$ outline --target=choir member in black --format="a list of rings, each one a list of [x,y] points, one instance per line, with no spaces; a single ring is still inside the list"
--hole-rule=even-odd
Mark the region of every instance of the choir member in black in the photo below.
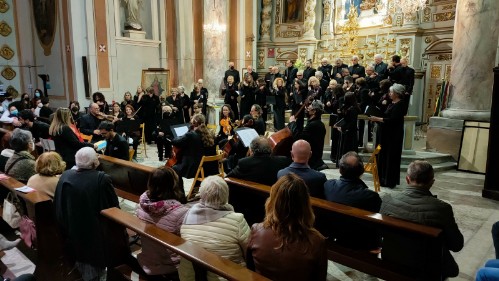
[[[382,76],[377,74],[374,70],[374,67],[370,65],[366,66],[366,75],[365,79],[366,81],[367,87],[371,92],[375,92],[379,90],[379,83],[382,79],[381,80]]]
[[[204,82],[203,79],[198,79],[198,86],[200,87],[200,91],[202,94],[205,101],[202,105],[201,110],[202,110],[202,114],[206,117],[204,118],[207,119],[207,106],[209,95],[207,88],[206,89],[203,85]]]
[[[197,104],[202,110],[203,115],[206,115],[206,109],[208,98],[208,93],[207,89],[202,87],[202,83],[200,84],[199,83],[195,84],[194,88],[190,95],[190,103],[192,107],[192,114],[194,114],[194,110],[193,106]]]
[[[294,66],[294,61],[288,60],[286,62],[286,68],[284,73],[284,77],[283,77],[286,83],[286,86],[287,100],[289,100],[289,93],[291,93],[293,89],[294,83],[294,81],[297,76],[298,69]]]
[[[358,63],[359,59],[358,56],[353,56],[352,59],[352,66],[348,67],[350,74],[354,80],[354,83],[356,79],[360,77],[365,77],[365,68]]]
[[[178,93],[176,88],[173,88],[172,91],[171,96],[167,97],[166,101],[171,107],[173,111],[173,117],[177,123],[178,124],[182,124],[184,119],[182,111],[182,100],[179,98]]]
[[[124,95],[123,100],[120,105],[122,111],[124,112],[125,111],[125,107],[128,103],[129,104],[135,107],[134,105],[135,103],[132,97],[132,95],[128,90]]]
[[[122,112],[121,107],[119,103],[115,102],[112,107],[112,111],[111,116],[112,116],[115,118],[111,121],[115,124],[121,120],[124,116],[125,115],[123,111]]]
[[[299,78],[295,79],[294,88],[292,93],[290,93],[292,114],[296,119],[297,130],[303,130],[304,122],[304,118],[305,114],[303,109],[299,114],[297,114],[307,97],[308,93],[307,85],[303,83]]]
[[[101,112],[105,114],[109,114],[110,110],[110,108],[108,104],[105,99],[104,95],[100,92],[94,92],[92,96],[93,102],[99,105],[100,109],[100,113]]]
[[[311,77],[308,81],[308,87],[309,93],[308,91],[308,96],[313,96],[314,99],[319,100],[321,99],[323,93],[322,90],[319,79],[314,76],[315,77]]]
[[[333,66],[330,64],[328,62],[327,58],[323,58],[321,61],[321,66],[319,66],[317,70],[323,73],[323,79],[325,79],[328,84],[331,79],[331,74]]]
[[[324,144],[324,139],[326,132],[325,126],[321,120],[321,115],[324,108],[323,104],[318,100],[313,100],[306,108],[308,119],[307,124],[301,132],[297,127],[295,116],[290,116],[290,122],[288,126],[292,132],[294,141],[302,139],[306,141],[310,144],[312,150],[312,154],[308,162],[309,167],[316,170],[321,170],[327,168],[327,167],[322,159]]]
[[[246,74],[251,75],[254,82],[255,81],[258,79],[258,73],[254,71],[252,65],[248,65],[247,67],[247,71]]]
[[[350,151],[357,151],[358,149],[357,145],[358,141],[357,130],[357,118],[360,112],[360,109],[354,92],[347,92],[344,97],[344,102],[339,115],[340,120],[334,126],[335,129],[339,131],[341,135],[340,140],[340,150],[337,154],[337,159],[336,163],[338,163],[339,158],[346,153]]]
[[[344,76],[344,81],[343,85],[345,92],[355,92],[356,88],[355,83],[354,85],[354,80],[352,76],[346,76],[345,78]]]
[[[344,68],[340,71],[340,75],[339,76],[337,75],[334,79],[338,82],[336,83],[341,84],[343,85],[345,81],[345,77],[349,77],[350,76],[350,72],[349,72],[348,68]]]
[[[266,129],[266,125],[261,116],[262,112],[262,111],[261,107],[257,104],[253,104],[251,108],[250,115],[253,117],[254,123],[253,127],[261,137],[262,136],[265,134]]]
[[[343,63],[342,59],[338,58],[337,58],[334,66],[332,69],[331,77],[334,79],[338,79],[342,78],[342,71],[343,69],[347,69],[348,71],[348,65]],[[340,84],[341,84],[339,81],[337,82]]]
[[[272,91],[274,80],[281,77],[281,75],[277,66],[273,66],[270,75],[267,77],[266,75],[266,80],[265,80],[267,87],[271,93]]]
[[[229,69],[225,72],[224,79],[224,83],[227,84],[228,82],[228,77],[231,76],[233,77],[233,83],[237,84],[236,85],[240,83],[240,74],[238,70],[234,68],[236,67],[235,66],[234,62],[229,62]]]
[[[162,108],[162,112],[161,119],[158,120],[157,128],[155,132],[158,155],[159,161],[163,161],[165,157],[167,159],[171,157],[172,147],[171,141],[173,137],[171,129],[171,125],[175,125],[175,119],[172,108],[165,104]]]
[[[367,106],[372,105],[372,100],[369,93],[370,92],[368,88],[367,87],[366,79],[362,77],[356,80],[356,92],[357,101],[361,102],[359,103],[360,108],[360,114],[364,114],[367,107]],[[365,120],[358,120],[358,145],[359,147],[363,146],[363,136],[364,132]],[[370,125],[368,125],[368,132],[370,132]]]
[[[389,88],[389,95],[392,102],[387,109],[382,117],[373,116],[369,117],[369,120],[379,123],[379,130],[377,135],[381,149],[379,156],[378,167],[378,173],[381,186],[386,187],[393,188],[400,183],[400,170],[402,149],[403,145],[405,105],[403,104],[403,100],[405,92],[405,87],[400,84],[395,84]]]
[[[284,81],[282,78],[278,78],[274,80],[274,83],[273,90],[275,97],[276,101],[274,107],[274,127],[276,131],[278,131],[284,128],[285,124],[285,112],[286,102],[285,104],[286,91],[284,83]]]
[[[190,98],[190,97],[185,94],[185,88],[182,86],[177,86],[178,96],[181,101],[183,118],[183,123],[189,123],[190,121],[190,113],[189,111],[191,107]]]
[[[129,104],[125,106],[125,113],[120,122],[118,123],[116,128],[117,132],[128,140],[130,137],[132,140],[132,146],[135,151],[134,158],[135,158],[137,151],[141,134],[140,127],[141,121],[135,111],[132,105]]]
[[[234,134],[233,127],[235,121],[234,117],[234,113],[232,110],[230,105],[226,104],[224,104],[221,109],[220,112],[220,117],[219,122],[220,128],[215,140],[215,143],[219,144],[219,147],[223,147],[227,141],[228,137],[233,135]]]
[[[406,89],[404,100],[407,109],[406,110],[406,115],[410,102],[410,98],[413,92],[414,83],[415,79],[415,70],[412,68],[408,66],[408,60],[404,58],[400,60],[402,68],[404,71],[404,76],[402,82]]]
[[[240,94],[241,92],[240,109],[240,120],[244,116],[250,113],[251,107],[255,102],[255,95],[256,83],[253,79],[252,75],[245,74],[244,76],[244,80],[239,84]]]
[[[322,90],[321,92],[323,95],[329,85],[329,80],[327,80],[323,78],[324,76],[322,72],[321,71],[317,71],[315,75],[315,76],[319,81],[321,89]],[[322,94],[320,98],[322,102]]]
[[[141,98],[145,93],[142,87],[143,86],[138,86],[135,94],[133,98],[133,105],[135,110],[138,110],[140,106],[139,105],[138,103]],[[138,112],[139,116],[142,116],[142,111]]]
[[[330,114],[332,113],[336,114],[336,112],[333,112],[333,108],[332,106],[335,98],[333,94],[334,94],[334,90],[337,85],[338,85],[336,81],[337,80],[332,79],[329,83],[329,84],[325,91],[321,101],[322,101],[324,105],[324,109],[326,113]]]
[[[260,78],[257,81],[257,87],[255,91],[255,104],[258,104],[262,109],[262,113],[261,117],[262,117],[264,122],[266,122],[267,118],[268,107],[267,104],[267,97],[270,93],[268,88],[267,87],[265,82],[264,79]]]
[[[307,82],[309,78],[315,76],[316,69],[312,67],[312,61],[311,59],[307,59],[305,63],[305,68],[303,71],[303,80],[304,78]]]
[[[373,101],[377,101],[377,105],[379,109],[383,112],[385,112],[388,107],[392,102],[392,101],[389,96],[389,90],[392,85],[392,83],[387,79],[380,81],[380,87],[379,91],[372,96]]]
[[[332,126],[339,121],[338,117],[341,112],[341,108],[343,107],[344,99],[345,92],[342,85],[337,84],[333,89],[331,99],[326,101],[326,107],[331,111],[330,124],[328,125]],[[337,155],[339,148],[341,135],[338,130],[332,129],[331,132],[331,149],[330,160],[338,164],[337,158],[338,160],[343,155]]]
[[[68,109],[69,108],[71,112],[71,117],[73,118],[73,122],[75,123],[78,128],[79,126],[79,121],[83,114],[84,113],[80,112],[80,105],[78,101],[70,101]]]
[[[148,144],[152,144],[152,133],[156,126],[155,122],[156,114],[157,107],[159,106],[159,97],[155,95],[154,91],[155,90],[151,87],[147,89],[145,94],[143,93],[139,94],[137,105],[141,108],[141,118],[145,126],[144,131],[145,136],[143,136]]]
[[[224,95],[224,103],[230,105],[231,108],[234,113],[234,116],[239,117],[238,102],[237,100],[238,96],[238,86],[235,81],[233,76],[228,76],[227,81],[222,92],[223,97]]]
[[[397,55],[394,55],[390,64],[388,65],[387,70],[388,76],[391,83],[397,83],[401,84],[403,83],[404,75],[404,70],[400,62],[401,61],[401,57]]]
[[[380,54],[375,54],[374,59],[373,71],[375,72],[376,76],[378,76],[380,81],[387,78],[388,77],[387,72],[388,63],[383,62],[383,56]],[[368,74],[367,71],[367,66],[366,69],[366,74]]]
[[[214,138],[210,131],[206,128],[205,121],[206,123],[205,117],[201,114],[196,114],[191,119],[191,130],[181,137],[173,139],[172,144],[182,151],[182,159],[177,159],[177,163],[172,167],[181,177],[192,178],[194,177],[200,162],[203,155],[215,155],[216,151],[215,152]],[[212,175],[217,171],[216,167],[205,167],[205,176]],[[216,165],[218,163],[212,162]]]

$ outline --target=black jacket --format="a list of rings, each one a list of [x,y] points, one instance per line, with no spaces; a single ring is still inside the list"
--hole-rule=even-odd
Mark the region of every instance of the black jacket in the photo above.
[[[177,171],[180,176],[188,178],[193,178],[195,175],[200,162],[203,155],[203,143],[201,137],[197,132],[193,131],[189,131],[184,135],[178,138],[172,139],[172,145],[180,149],[182,153],[182,158],[173,168]]]
[[[98,141],[102,139],[103,138],[99,135],[94,134],[94,130],[98,129],[99,126],[101,122],[102,121],[89,113],[84,115],[80,118],[79,127],[81,133],[87,135],[91,135],[93,136],[92,140],[93,142]]]
[[[77,151],[81,148],[86,147],[93,147],[93,144],[84,142],[80,142],[77,137],[69,126],[63,126],[61,132],[57,135],[52,137],[54,141],[56,152],[58,152],[66,163],[66,169],[71,169],[75,164],[75,155]]]
[[[308,119],[307,124],[301,132],[298,131],[296,122],[290,122],[288,125],[293,134],[293,138],[295,141],[301,139],[306,140],[311,146],[312,151],[312,155],[308,163],[311,168],[316,169],[325,164],[322,159],[324,144],[324,140],[326,132],[325,126],[322,122],[320,117],[315,117],[312,119]]]
[[[104,154],[105,155],[121,159],[126,161],[129,160],[129,145],[126,139],[121,136],[117,133],[112,140],[107,140],[107,145]]]
[[[258,155],[253,155],[239,160],[237,165],[230,173],[229,171],[228,177],[233,177],[241,179],[255,182],[268,185],[273,185],[277,180],[277,173],[278,171],[287,167],[291,164],[291,160],[289,158],[282,156]]]

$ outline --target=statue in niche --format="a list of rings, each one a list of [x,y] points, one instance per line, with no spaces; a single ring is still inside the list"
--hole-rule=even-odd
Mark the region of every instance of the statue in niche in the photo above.
[[[125,26],[125,30],[136,30],[141,31],[142,29],[142,25],[140,20],[140,16],[141,8],[143,0],[123,0],[126,10],[126,20],[124,26]]]

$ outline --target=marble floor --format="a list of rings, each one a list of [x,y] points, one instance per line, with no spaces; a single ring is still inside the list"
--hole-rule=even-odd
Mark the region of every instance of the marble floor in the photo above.
[[[489,259],[494,258],[494,251],[491,236],[491,227],[494,222],[499,221],[499,202],[480,197],[484,182],[484,176],[475,174],[456,171],[445,171],[436,173],[436,181],[431,191],[441,199],[450,203],[453,207],[455,216],[460,229],[464,236],[465,240],[464,248],[459,252],[453,254],[460,267],[460,273],[458,277],[449,279],[458,281],[473,280],[477,270]],[[370,280],[379,280],[363,273],[335,263],[329,262],[328,275],[327,280],[331,281]],[[18,251],[14,251],[7,256],[1,257],[2,262],[18,275],[32,272],[34,268],[27,258]],[[156,167],[164,165],[164,161],[158,162],[156,145],[147,145],[147,158],[141,146],[137,158],[137,162],[149,166]],[[339,171],[335,169],[328,169],[323,171],[328,179],[339,178]],[[403,189],[404,184],[393,189],[381,188],[380,194],[398,192]],[[132,212],[135,207],[133,203],[122,200],[122,208]],[[373,188],[372,175],[366,174],[362,177],[369,187]],[[185,179],[184,186],[189,188],[191,180]],[[405,183],[405,175],[401,172],[401,182]],[[22,264],[13,263],[12,260],[20,260]]]

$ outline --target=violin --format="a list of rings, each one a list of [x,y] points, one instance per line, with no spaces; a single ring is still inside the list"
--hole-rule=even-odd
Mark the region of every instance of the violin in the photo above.
[[[96,116],[97,119],[102,120],[113,121],[115,118],[115,116],[111,115],[107,115],[101,112],[99,112]]]
[[[228,117],[220,120],[220,125],[222,128],[225,135],[229,135],[231,134],[232,126],[231,122],[230,117]]]

